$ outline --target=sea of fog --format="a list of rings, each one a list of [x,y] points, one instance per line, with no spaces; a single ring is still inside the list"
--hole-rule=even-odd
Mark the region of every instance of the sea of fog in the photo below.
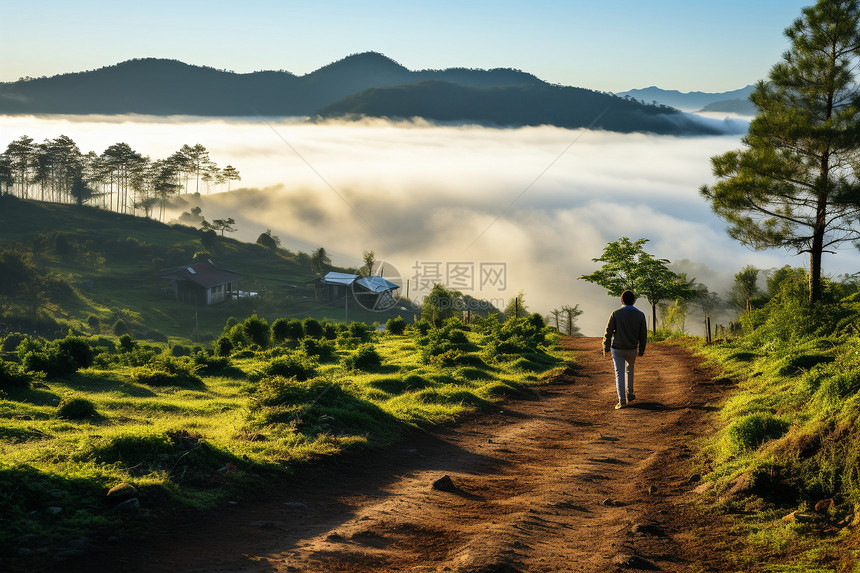
[[[23,134],[40,141],[64,134],[76,141],[82,151],[102,152],[110,145],[122,141],[154,159],[167,157],[185,144],[203,144],[219,167],[233,165],[243,177],[229,193],[202,187],[199,200],[190,196],[171,216],[198,203],[207,219],[234,217],[239,239],[252,241],[268,227],[288,249],[308,251],[323,245],[338,265],[360,266],[363,250],[373,250],[385,264],[384,276],[410,279],[410,297],[419,299],[427,284],[438,282],[501,305],[522,289],[529,310],[546,314],[559,306],[579,304],[585,312],[578,321],[586,335],[599,335],[616,300],[597,287],[576,278],[595,269],[604,244],[623,236],[649,239],[645,249],[724,295],[736,272],[749,263],[765,270],[783,265],[806,266],[806,258],[782,251],[752,252],[732,240],[697,192],[700,185],[712,183],[709,157],[740,146],[740,136],[674,137],[541,127],[500,130],[475,126],[436,126],[421,122],[308,123],[300,119],[225,119],[83,116],[0,116],[0,149]],[[859,270],[860,253],[848,246],[825,260],[825,273],[833,275]],[[691,315],[687,330],[700,334],[699,318]]]

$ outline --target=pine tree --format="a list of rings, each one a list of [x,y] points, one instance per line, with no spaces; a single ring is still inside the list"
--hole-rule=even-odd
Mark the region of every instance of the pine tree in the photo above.
[[[822,254],[840,243],[860,239],[856,223],[860,209],[860,187],[856,173],[860,148],[860,94],[856,72],[860,50],[860,11],[857,0],[819,0],[814,6],[803,9],[802,14],[785,32],[791,44],[783,59],[772,68],[768,82],[759,82],[750,98],[760,110],[742,141],[746,148],[711,158],[713,171],[718,181],[713,187],[703,186],[701,192],[716,213],[730,224],[729,234],[744,244],[759,249],[781,247],[810,255],[809,297],[812,304],[821,297]]]

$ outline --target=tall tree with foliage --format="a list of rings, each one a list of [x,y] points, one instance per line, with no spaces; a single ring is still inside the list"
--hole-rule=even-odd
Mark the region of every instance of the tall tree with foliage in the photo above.
[[[719,181],[711,187],[703,186],[701,192],[716,213],[730,224],[729,234],[744,244],[759,249],[781,247],[810,255],[809,299],[812,304],[821,298],[822,254],[843,242],[860,239],[856,223],[860,210],[860,187],[857,174],[858,166],[860,107],[857,68],[860,57],[860,10],[857,0],[820,0],[813,6],[803,9],[802,14],[785,32],[791,43],[782,60],[771,69],[768,82],[759,82],[751,97],[760,110],[742,141],[746,148],[711,158],[713,172]]]
[[[612,296],[620,296],[624,290],[630,290],[638,296],[645,296],[652,307],[652,331],[656,333],[656,306],[662,300],[689,299],[694,293],[690,284],[684,275],[680,275],[668,269],[669,260],[659,259],[644,251],[643,246],[649,240],[643,238],[632,242],[625,236],[618,240],[607,244],[601,257],[591,260],[604,263],[602,267],[593,273],[578,278],[600,285]]]

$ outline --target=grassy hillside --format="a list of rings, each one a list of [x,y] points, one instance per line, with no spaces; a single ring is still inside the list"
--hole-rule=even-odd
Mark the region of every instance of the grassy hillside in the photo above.
[[[812,308],[806,301],[808,296],[807,277],[803,270],[782,269],[771,283],[768,301],[742,318],[743,334],[706,347],[699,341],[693,345],[724,373],[716,382],[737,386],[721,408],[722,426],[705,446],[697,464],[704,481],[698,490],[706,507],[733,520],[740,535],[734,546],[721,548],[736,558],[738,570],[795,572],[826,571],[857,571],[860,564],[860,416],[860,295],[854,282],[826,282],[825,300]]]
[[[343,308],[324,305],[304,283],[314,277],[307,255],[245,243],[222,236],[208,242],[200,231],[190,227],[165,225],[146,218],[121,215],[94,208],[25,201],[0,196],[0,251],[19,253],[38,279],[5,284],[0,280],[0,333],[18,332],[61,335],[70,329],[87,334],[113,334],[117,320],[122,320],[136,338],[171,339],[209,343],[220,333],[230,315],[242,318],[254,312],[270,320],[281,317],[343,318]],[[168,281],[159,277],[160,269],[190,264],[196,252],[210,252],[216,265],[245,276],[239,288],[259,293],[259,297],[208,307],[196,307],[174,300]],[[392,316],[350,308],[350,319],[383,322]],[[40,282],[40,288],[29,288]]]
[[[0,571],[53,565],[112,536],[134,533],[173,513],[210,508],[238,492],[267,487],[300,464],[357,449],[391,444],[408,430],[448,422],[460,413],[489,405],[501,395],[549,377],[566,359],[557,347],[557,334],[545,327],[539,315],[500,323],[494,316],[469,327],[456,316],[438,317],[436,324],[352,309],[349,318],[387,322],[383,333],[362,322],[338,323],[322,319],[343,312],[317,301],[303,283],[312,277],[306,255],[205,235],[197,230],[85,207],[28,202],[2,196],[0,200],[0,528]],[[260,297],[206,308],[177,303],[158,270],[187,264],[204,247],[223,266],[246,276],[241,289],[260,292]],[[200,344],[196,343],[195,316],[200,325]]]

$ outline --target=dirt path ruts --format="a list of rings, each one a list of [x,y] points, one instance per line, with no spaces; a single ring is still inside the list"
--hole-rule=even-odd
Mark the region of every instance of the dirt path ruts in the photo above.
[[[691,441],[709,429],[709,404],[720,392],[689,352],[674,346],[652,345],[637,363],[637,400],[624,410],[616,411],[611,361],[601,355],[599,338],[566,339],[563,345],[577,353],[577,360],[554,385],[537,388],[527,398],[508,401],[495,412],[476,416],[433,434],[417,434],[396,447],[308,472],[271,499],[231,505],[204,522],[178,528],[63,566],[63,570],[144,572],[169,570],[188,572],[235,571],[258,572],[458,571],[469,572],[658,570],[687,571],[695,561],[714,571],[722,570],[721,561],[701,535],[703,521],[681,501],[693,486],[687,483]],[[449,492],[433,490],[429,484],[447,473],[457,488]],[[302,502],[306,507],[292,507],[286,502]]]

